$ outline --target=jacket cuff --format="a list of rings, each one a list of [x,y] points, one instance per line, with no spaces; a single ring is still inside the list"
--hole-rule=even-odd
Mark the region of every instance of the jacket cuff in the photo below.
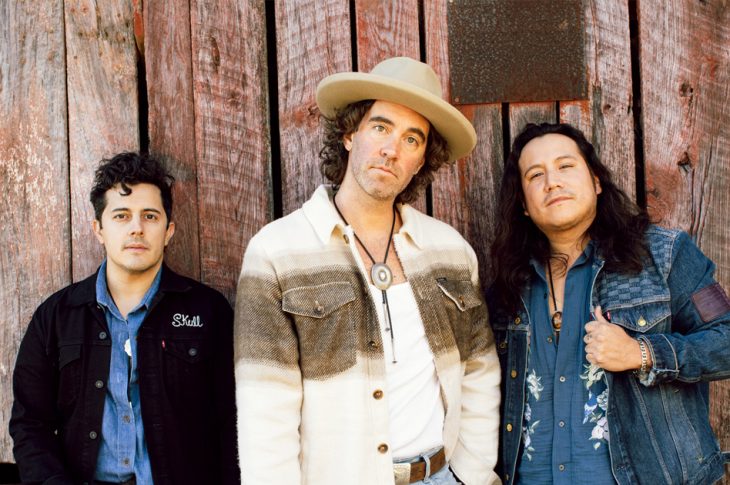
[[[637,337],[645,343],[651,355],[653,364],[650,370],[645,373],[637,373],[640,383],[648,387],[676,379],[679,375],[678,362],[676,352],[670,341],[662,334],[644,335]]]

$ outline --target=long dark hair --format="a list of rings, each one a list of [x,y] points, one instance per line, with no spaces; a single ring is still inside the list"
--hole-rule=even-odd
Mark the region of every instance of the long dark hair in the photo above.
[[[365,100],[350,104],[339,110],[333,118],[321,117],[324,135],[323,147],[319,154],[321,161],[320,170],[323,175],[335,185],[340,185],[345,175],[347,167],[349,154],[343,144],[343,137],[357,130],[363,118],[375,102],[374,100]],[[407,203],[415,201],[422,189],[432,182],[435,172],[448,161],[449,157],[447,142],[431,125],[428,134],[424,165],[412,179],[408,185],[396,198],[397,202]]]
[[[546,265],[552,256],[548,239],[524,212],[521,177],[518,163],[523,149],[531,140],[549,134],[560,134],[572,139],[578,147],[592,174],[598,178],[602,191],[597,200],[596,216],[588,230],[588,234],[605,262],[605,270],[630,274],[639,272],[643,266],[643,260],[648,254],[645,238],[645,232],[650,222],[647,212],[635,204],[613,181],[610,171],[599,159],[594,148],[581,131],[568,124],[528,124],[514,141],[512,149],[505,163],[498,202],[496,236],[491,248],[491,255],[495,274],[491,291],[504,309],[512,313],[519,308],[521,292],[530,278],[530,257]]]

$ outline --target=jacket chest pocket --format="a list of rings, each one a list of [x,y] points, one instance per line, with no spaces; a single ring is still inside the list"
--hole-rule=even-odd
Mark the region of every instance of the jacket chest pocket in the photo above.
[[[207,393],[206,389],[212,385],[212,376],[209,371],[210,350],[207,339],[203,337],[168,337],[162,339],[163,357],[163,366],[165,374],[164,380],[167,391],[172,398],[183,400],[178,402],[182,405],[186,402],[200,401],[194,396]]]
[[[669,301],[660,301],[656,302],[646,303],[614,309],[607,309],[610,313],[612,323],[622,326],[634,337],[648,333],[671,333],[671,310]]]
[[[358,307],[363,314],[363,306],[353,304],[356,298],[354,289],[349,282],[332,282],[319,285],[292,288],[282,293],[282,309],[292,317],[298,338],[300,366],[304,378],[317,379],[325,378],[354,366],[356,359],[356,322],[361,321],[364,325],[364,314],[356,315]]]
[[[58,390],[58,403],[61,410],[67,410],[76,400],[81,393],[82,389],[82,344],[78,343],[59,343],[58,350],[58,375],[59,379]]]
[[[436,283],[442,295],[442,299],[440,303],[447,313],[447,317],[461,356],[469,356],[474,324],[487,324],[487,322],[475,317],[474,313],[483,303],[480,293],[476,290],[470,280],[463,280],[443,278],[437,278]]]

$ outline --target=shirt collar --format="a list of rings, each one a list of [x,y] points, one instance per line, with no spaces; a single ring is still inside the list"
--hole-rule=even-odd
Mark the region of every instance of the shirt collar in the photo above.
[[[323,244],[328,244],[335,230],[345,233],[345,224],[337,212],[331,200],[335,192],[334,186],[322,184],[318,187],[312,196],[302,207],[305,216],[314,229],[318,237]],[[422,225],[419,211],[407,204],[397,204],[396,208],[400,213],[402,224],[398,234],[403,237],[408,237],[419,248],[426,237]]]
[[[97,272],[96,283],[96,300],[98,304],[104,307],[109,311],[113,312],[120,313],[114,301],[109,292],[106,277],[107,260],[105,258]],[[152,300],[158,291],[160,286],[162,267],[160,267],[150,287],[147,291],[138,305],[128,313],[134,312],[142,308],[148,309]]]

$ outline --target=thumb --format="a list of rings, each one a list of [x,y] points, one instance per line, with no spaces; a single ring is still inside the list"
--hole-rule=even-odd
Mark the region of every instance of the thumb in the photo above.
[[[597,322],[604,323],[609,323],[603,315],[602,313],[602,309],[600,305],[598,305],[594,307],[594,316]]]

